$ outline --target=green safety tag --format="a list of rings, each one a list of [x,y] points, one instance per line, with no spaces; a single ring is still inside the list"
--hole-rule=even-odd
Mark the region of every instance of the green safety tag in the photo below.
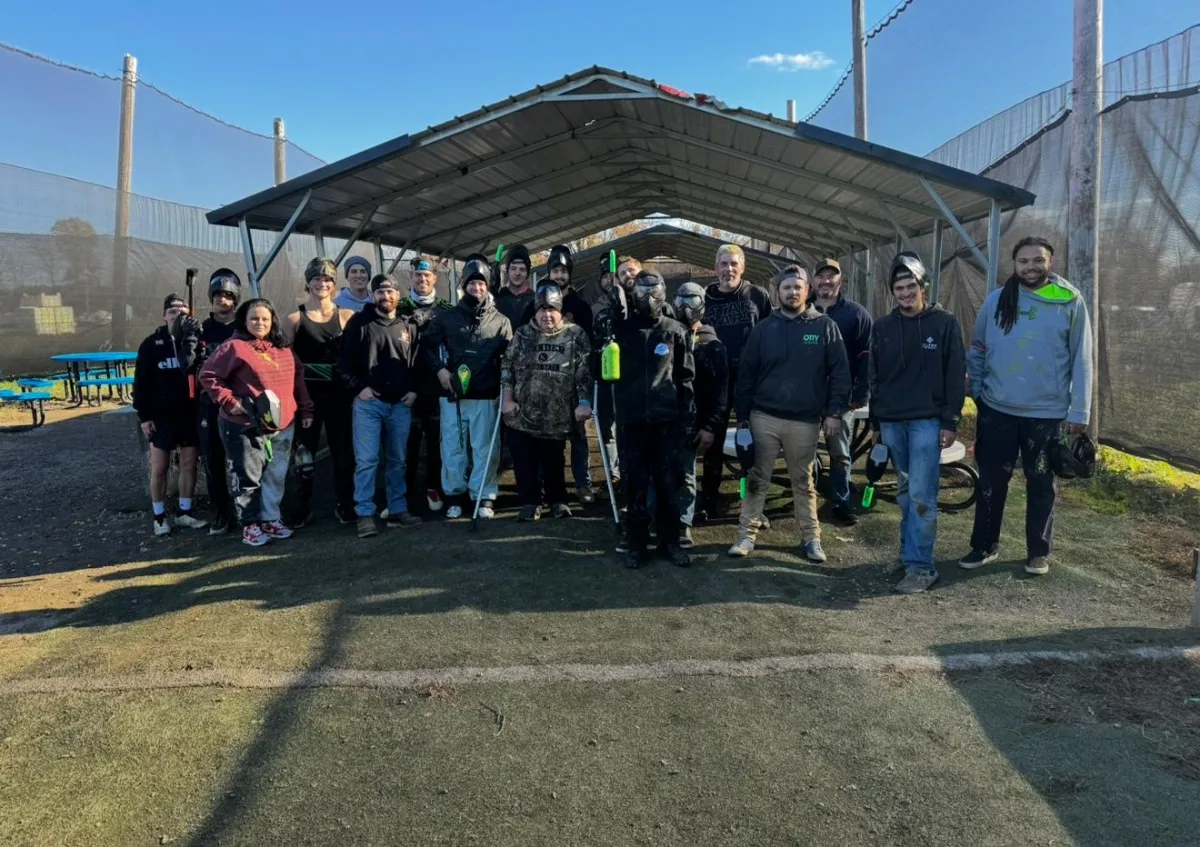
[[[502,259],[504,249],[504,245],[500,244],[497,248],[495,256],[495,260],[496,264],[500,263]]]
[[[614,249],[609,249],[609,272],[616,275],[617,269],[617,257]]]

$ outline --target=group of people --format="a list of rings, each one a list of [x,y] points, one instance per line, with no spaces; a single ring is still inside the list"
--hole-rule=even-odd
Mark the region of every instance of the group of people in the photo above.
[[[731,502],[721,491],[730,414],[745,477],[733,557],[752,553],[780,453],[786,462],[803,557],[824,563],[813,468],[822,436],[830,457],[831,514],[844,525],[858,521],[850,480],[854,418],[867,416],[896,473],[901,520],[899,555],[888,567],[903,594],[924,591],[938,579],[934,557],[941,453],[954,443],[967,394],[978,406],[975,454],[981,482],[970,549],[959,566],[973,569],[996,559],[1008,484],[1019,452],[1028,484],[1026,571],[1047,573],[1057,485],[1047,457],[1064,427],[1080,433],[1088,422],[1092,373],[1088,315],[1078,292],[1052,271],[1053,247],[1041,238],[1024,238],[1013,251],[1014,275],[980,309],[969,351],[956,317],[929,299],[929,275],[917,254],[900,252],[887,277],[894,308],[879,320],[844,295],[841,265],[828,257],[813,270],[792,264],[777,273],[772,293],[743,279],[746,255],[736,244],[722,245],[715,258],[717,280],[704,288],[688,281],[669,302],[663,277],[631,256],[604,256],[594,307],[571,286],[575,260],[565,245],[550,249],[544,278],[533,285],[530,251],[516,244],[503,256],[503,275],[478,253],[465,260],[456,304],[436,297],[436,265],[425,257],[412,260],[409,292],[358,256],[344,264],[347,286],[335,295],[337,268],[329,259],[315,258],[305,269],[307,301],[282,320],[267,299],[241,300],[241,280],[229,269],[215,271],[209,283],[210,316],[200,325],[177,294],[164,301],[164,324],[140,346],[133,401],[149,442],[154,534],[170,533],[165,498],[170,452],[180,451],[178,527],[207,526],[191,509],[198,453],[204,457],[213,512],[210,534],[240,529],[244,543],[259,546],[312,519],[312,466],[323,429],[334,473],[337,518],[365,538],[378,534],[377,515],[391,527],[418,524],[407,500],[423,465],[426,508],[453,517],[493,518],[502,453],[512,458],[521,521],[570,517],[566,446],[578,503],[594,502],[586,421],[594,420],[604,472],[627,506],[619,550],[634,569],[649,561],[653,525],[659,552],[677,566],[689,565],[693,522],[726,516]],[[385,508],[375,502],[381,453],[385,455]]]

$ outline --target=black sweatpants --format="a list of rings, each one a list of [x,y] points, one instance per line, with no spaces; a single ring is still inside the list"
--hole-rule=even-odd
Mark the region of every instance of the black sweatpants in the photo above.
[[[412,421],[407,444],[406,480],[410,501],[415,497],[420,502],[424,502],[424,492],[429,489],[441,491],[440,417],[438,396],[419,395],[412,407]],[[425,447],[425,485],[418,485],[418,470],[422,443]]]
[[[975,456],[980,478],[979,498],[975,507],[974,525],[970,543],[972,549],[986,551],[998,544],[1010,480],[1019,454],[1026,480],[1027,496],[1025,532],[1028,557],[1047,556],[1051,551],[1057,484],[1048,460],[1048,446],[1057,435],[1061,424],[1060,420],[1018,417],[998,411],[977,400],[978,411]]]
[[[704,453],[702,459],[702,472],[700,484],[700,508],[707,508],[716,501],[725,469],[723,448],[729,418],[733,413],[734,390],[738,374],[737,365],[731,363],[729,367],[728,398],[728,406],[723,424],[719,431],[714,433],[715,439],[713,446]]]
[[[318,450],[321,431],[324,427],[334,476],[334,488],[337,505],[344,516],[354,514],[354,467],[352,416],[352,398],[345,390],[333,383],[307,382],[306,386],[314,405],[313,424],[306,429],[297,428],[295,441],[304,446],[315,456]],[[311,506],[314,481],[312,477],[297,481],[297,516],[302,519],[308,516]]]
[[[219,427],[219,408],[211,399],[207,393],[202,393],[198,399],[198,449],[203,459],[206,477],[206,485],[215,520],[231,520],[233,516],[233,506],[229,492],[227,475],[226,454]]]
[[[649,541],[650,516],[647,501],[651,480],[657,493],[655,507],[659,541],[663,544],[678,543],[680,535],[680,513],[678,495],[681,485],[681,467],[678,458],[683,439],[682,427],[676,423],[625,423],[621,429],[621,442],[623,477],[628,506],[627,528],[629,541],[635,549],[644,549]]]
[[[547,500],[550,504],[567,503],[567,494],[565,476],[565,450],[566,440],[540,438],[506,426],[509,446],[511,451],[518,492],[518,501],[521,506],[541,504],[541,492],[544,485]]]

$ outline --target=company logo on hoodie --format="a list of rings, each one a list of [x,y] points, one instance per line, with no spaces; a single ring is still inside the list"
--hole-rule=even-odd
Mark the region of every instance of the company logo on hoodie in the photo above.
[[[809,333],[803,336],[803,342],[806,344],[816,344],[820,343],[821,336],[819,334]]]
[[[935,340],[931,335],[924,340],[922,347],[926,350],[935,350],[939,348]]]

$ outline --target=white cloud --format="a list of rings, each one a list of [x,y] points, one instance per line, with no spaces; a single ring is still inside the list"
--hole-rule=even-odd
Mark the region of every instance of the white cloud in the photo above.
[[[763,54],[750,59],[749,64],[761,64],[782,71],[821,70],[829,67],[834,64],[834,60],[825,55],[821,50],[807,53],[785,54],[781,53],[769,54]]]

